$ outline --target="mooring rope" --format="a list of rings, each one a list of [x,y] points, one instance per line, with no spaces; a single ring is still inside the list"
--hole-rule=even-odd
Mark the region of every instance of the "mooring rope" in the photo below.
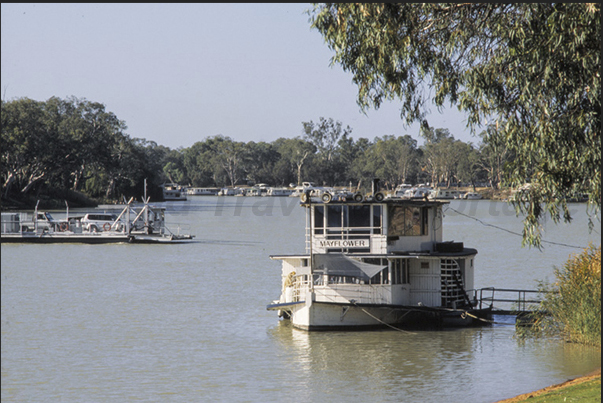
[[[485,226],[490,227],[518,236],[523,237],[523,234],[518,233],[498,226],[491,224],[485,222],[477,218],[463,213],[449,206],[448,205],[446,210],[452,210],[458,214],[474,220]],[[554,245],[577,249],[585,249],[584,247],[549,241],[545,240],[541,240],[540,242]]]
[[[488,323],[492,324],[505,325],[515,325],[515,323],[496,322],[496,321],[491,320],[483,318],[481,318],[469,313],[470,312],[464,311],[466,312],[461,313],[461,318],[464,319],[468,316],[475,319]]]
[[[350,299],[350,303],[362,310],[365,313],[372,318],[385,325],[397,331],[398,331],[409,334],[418,334],[412,332],[401,329],[387,323],[376,317],[367,311],[363,308],[357,305],[355,301]],[[411,312],[409,311],[402,316],[402,318]]]

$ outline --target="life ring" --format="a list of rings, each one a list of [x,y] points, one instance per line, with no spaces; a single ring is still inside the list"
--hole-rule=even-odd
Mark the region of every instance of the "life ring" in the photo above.
[[[65,222],[64,222],[60,224],[60,230],[62,231],[66,231],[68,228],[68,224]]]
[[[109,231],[111,228],[111,224],[109,223],[105,223],[103,226],[103,230],[105,231]]]

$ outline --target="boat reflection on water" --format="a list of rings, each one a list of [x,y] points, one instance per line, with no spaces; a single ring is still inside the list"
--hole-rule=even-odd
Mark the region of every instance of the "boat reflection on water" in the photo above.
[[[554,384],[566,379],[568,367],[574,366],[577,374],[586,366],[594,368],[600,365],[600,356],[594,353],[593,348],[541,340],[522,341],[514,337],[515,326],[468,327],[433,330],[398,331],[390,329],[354,332],[345,331],[309,332],[294,328],[289,321],[281,321],[268,331],[288,367],[284,388],[293,388],[303,401],[320,401],[328,398],[330,391],[337,391],[337,401],[361,402],[357,392],[362,389],[364,401],[413,402],[454,402],[477,403],[501,400]]]

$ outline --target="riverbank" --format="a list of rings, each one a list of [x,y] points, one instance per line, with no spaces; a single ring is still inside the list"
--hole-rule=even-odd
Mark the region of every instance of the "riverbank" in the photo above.
[[[599,397],[598,401],[600,402],[601,390],[601,368],[589,374],[538,390],[507,399],[498,401],[495,403],[513,403],[522,402],[530,399],[530,402],[534,403],[547,402],[566,401],[568,396],[572,402],[581,397],[577,396],[577,399],[572,400],[574,393],[584,393],[583,389],[579,392],[574,389],[579,385],[587,383],[591,383],[586,386],[587,394]]]

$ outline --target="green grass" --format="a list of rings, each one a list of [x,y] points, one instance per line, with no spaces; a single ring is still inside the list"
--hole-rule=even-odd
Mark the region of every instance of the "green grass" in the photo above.
[[[585,402],[601,402],[601,378],[600,377],[579,384],[552,390],[540,395],[531,397],[527,399],[531,403],[548,403]]]

